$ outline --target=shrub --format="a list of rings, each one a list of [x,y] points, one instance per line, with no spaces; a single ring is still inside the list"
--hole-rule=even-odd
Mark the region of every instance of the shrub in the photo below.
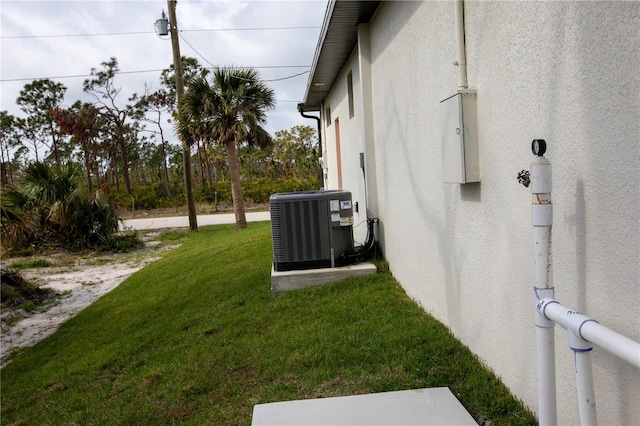
[[[3,307],[19,307],[29,312],[35,309],[35,305],[43,302],[53,290],[42,289],[26,281],[20,273],[16,271],[0,268],[0,294]]]
[[[37,258],[35,259],[29,259],[14,261],[10,263],[8,267],[12,269],[22,269],[33,268],[48,267],[52,265],[52,264],[49,260],[41,258]]]
[[[133,187],[131,195],[121,191],[111,191],[109,195],[111,203],[119,208],[133,209],[138,210],[175,207],[184,204],[184,194],[181,188],[177,186],[170,188],[171,196],[167,196],[164,188],[160,182],[156,184],[138,185]]]
[[[200,187],[195,190],[195,198],[200,202],[214,204],[217,202],[220,203],[231,203],[232,201],[230,181],[222,181],[218,183],[217,188],[204,187]]]
[[[69,248],[81,248],[105,242],[118,230],[118,218],[115,209],[109,202],[105,194],[99,190],[89,195],[78,186],[78,177],[80,170],[76,165],[69,165],[57,170],[45,163],[35,162],[27,166],[22,179],[16,186],[2,192],[1,231],[4,245],[14,248],[29,246],[40,247],[51,244],[60,245]]]
[[[119,235],[115,235],[111,236],[108,240],[100,244],[95,248],[99,251],[109,251],[119,253],[127,253],[131,250],[140,247],[142,247],[143,243],[136,231],[128,233]]]
[[[251,181],[243,182],[243,194],[246,200],[251,200],[256,203],[267,203],[271,194],[286,192],[293,192],[315,190],[319,189],[319,182],[316,180],[305,180],[296,178],[278,179],[265,178],[256,179]]]

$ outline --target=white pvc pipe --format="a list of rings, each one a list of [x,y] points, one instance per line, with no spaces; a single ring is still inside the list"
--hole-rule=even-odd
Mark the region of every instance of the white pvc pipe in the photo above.
[[[455,64],[458,68],[458,89],[464,89],[468,88],[467,80],[466,67],[465,37],[464,24],[464,4],[463,0],[454,0],[455,8],[455,24],[456,34],[457,56],[457,60]]]
[[[538,309],[546,318],[555,322],[564,328],[573,332],[583,339],[596,345],[638,368],[640,368],[640,343],[632,340],[620,334],[601,325],[595,320],[563,306],[553,299],[545,298],[538,303]]]
[[[535,287],[538,289],[546,289],[553,288],[552,276],[551,245],[551,237],[553,217],[553,213],[551,201],[552,183],[551,164],[545,157],[541,156],[536,158],[531,164],[531,169],[530,173],[532,198],[531,214],[533,227],[534,249]]]
[[[534,264],[534,268],[535,288],[540,289],[553,288],[552,278],[551,251],[551,226],[534,226],[533,230],[534,250],[535,259]],[[532,205],[532,210],[536,211],[535,208],[541,206]]]
[[[534,254],[536,314],[535,319],[537,343],[539,422],[542,425],[557,425],[557,414],[555,380],[554,332],[553,324],[557,323],[569,331],[569,342],[574,355],[574,363],[581,425],[597,426],[596,406],[591,359],[592,342],[640,369],[640,344],[600,325],[593,319],[560,305],[554,298],[554,290],[552,282],[551,235],[553,212],[551,201],[552,183],[551,164],[544,157],[544,147],[542,152],[534,148],[537,157],[531,165],[530,175],[532,198],[532,217],[534,244]]]
[[[580,424],[583,426],[597,426],[596,403],[593,381],[592,365],[591,358],[592,348],[582,349],[571,347],[574,352],[574,361],[579,412],[580,418]],[[574,339],[580,339],[578,336]]]
[[[534,292],[536,305],[541,299],[554,297],[554,290],[552,280],[551,238],[552,226],[552,211],[551,196],[552,186],[551,165],[545,157],[536,157],[532,163],[530,172],[532,199],[532,216],[534,251],[534,275],[535,281]],[[535,323],[536,327],[537,355],[538,407],[538,419],[540,425],[553,426],[557,424],[556,383],[555,362],[555,342],[554,323],[547,318],[536,308]]]
[[[536,328],[537,350],[538,396],[538,416],[540,425],[548,426],[555,426],[557,423],[556,381],[555,364],[555,350],[554,339],[555,335],[553,326],[544,328],[539,326]]]
[[[632,365],[640,369],[640,343],[634,341],[603,326],[596,322],[590,322],[585,324],[581,329],[581,336],[585,339],[615,355]]]
[[[592,344],[570,330],[569,331],[569,343],[570,347],[574,353],[574,367],[576,379],[576,387],[577,391],[579,412],[581,425],[586,426],[597,426],[596,403],[593,380],[591,356],[591,352],[593,348]],[[590,319],[585,317],[586,321]]]

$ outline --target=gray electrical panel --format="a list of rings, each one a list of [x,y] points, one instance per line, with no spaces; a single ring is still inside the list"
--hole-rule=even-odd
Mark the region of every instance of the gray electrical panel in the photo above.
[[[341,266],[355,262],[349,255],[354,253],[353,234],[353,213],[351,192],[342,190],[331,190],[273,194],[270,198],[270,209],[274,263],[274,271],[300,270]]]
[[[481,179],[479,165],[477,104],[477,92],[473,89],[459,89],[456,94],[440,102],[442,149],[442,169],[443,181],[449,183],[462,183],[479,182]]]

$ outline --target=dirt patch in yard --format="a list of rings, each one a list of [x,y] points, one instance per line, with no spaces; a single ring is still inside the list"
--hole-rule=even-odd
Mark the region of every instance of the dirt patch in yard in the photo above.
[[[10,360],[11,356],[17,349],[34,345],[41,340],[55,332],[61,324],[105,294],[114,289],[132,274],[179,246],[174,241],[169,245],[154,240],[162,231],[156,231],[140,235],[145,243],[144,248],[127,253],[118,254],[112,253],[73,255],[66,253],[58,253],[47,257],[53,266],[42,268],[21,269],[21,275],[29,282],[37,285],[39,289],[50,289],[51,298],[30,312],[9,307],[3,307],[0,312],[1,325],[0,346],[0,367],[4,367]]]

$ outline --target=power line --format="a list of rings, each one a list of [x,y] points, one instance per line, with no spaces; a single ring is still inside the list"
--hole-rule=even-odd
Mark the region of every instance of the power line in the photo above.
[[[8,82],[29,81],[49,79],[50,80],[62,79],[75,78],[92,77],[95,75],[89,74],[78,74],[76,75],[55,76],[49,77],[44,77],[22,78],[4,79],[0,80],[0,82]],[[161,69],[154,70],[149,70],[127,71],[119,71],[115,74],[125,74],[148,73],[153,72],[164,71]]]
[[[289,79],[300,76],[306,74],[310,73],[310,71],[308,70],[306,71],[292,75],[280,78],[265,80],[262,81],[265,82],[270,82],[281,81]]]
[[[216,66],[212,63],[206,58],[185,39],[181,32],[178,32],[179,37],[199,56],[206,62],[212,66],[214,66],[214,67]]]
[[[258,27],[236,28],[229,28],[207,29],[181,30],[188,32],[206,32],[229,31],[253,31],[276,30],[293,30],[316,29],[322,28],[318,26],[292,26],[290,27]]]
[[[108,36],[121,35],[136,35],[154,33],[153,31],[137,31],[133,32],[106,33],[80,34],[63,34],[41,35],[33,35],[11,36],[1,36],[0,39],[21,39],[44,38],[58,38],[81,37]]]
[[[0,36],[0,39],[18,39],[41,38],[58,38],[81,37],[113,36],[126,35],[155,34],[155,31],[136,31],[132,32],[121,32],[99,33],[71,34],[32,35],[8,36]],[[181,30],[181,32],[212,32],[235,31],[257,31],[280,30],[293,30],[316,29],[320,29],[320,27],[314,26],[294,26],[290,27],[259,27],[237,28],[219,28],[207,29]]]
[[[0,82],[10,82],[29,81],[49,79],[52,80],[74,78],[81,78],[92,77],[95,75],[89,74],[79,74],[77,75],[69,75],[61,76],[43,77],[21,78],[5,79],[1,79]],[[275,66],[252,66],[249,68],[262,69],[276,69],[283,68],[281,69],[296,68],[310,68],[310,65],[282,65],[278,66],[274,65]],[[120,71],[115,74],[135,74],[142,73],[161,72],[166,69],[152,69],[150,70]],[[281,79],[265,80],[266,81],[277,81],[295,77],[310,72],[309,70],[292,76],[280,78]],[[219,67],[223,69],[228,67]],[[212,67],[204,67],[208,69]],[[240,69],[244,67],[236,67]]]
[[[179,32],[180,37],[195,53],[207,63],[215,68],[217,66],[214,64],[201,54],[183,35]],[[311,72],[308,70],[303,72],[288,76],[279,78],[266,80],[261,80],[264,82],[270,82],[281,81],[297,77]],[[258,67],[253,67],[256,68]]]

